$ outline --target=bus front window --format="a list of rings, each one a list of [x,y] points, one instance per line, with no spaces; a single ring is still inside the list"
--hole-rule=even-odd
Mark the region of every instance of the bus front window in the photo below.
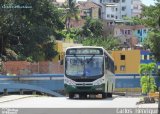
[[[66,57],[66,66],[65,64],[66,70],[66,75],[71,76],[83,76],[84,72],[84,57]]]
[[[66,69],[65,73],[66,71],[66,75],[71,76],[78,76],[82,77],[80,76],[90,77],[95,76],[99,76],[103,74],[103,57],[89,56],[84,57],[84,56],[76,56],[72,57],[66,57],[66,63],[65,65]]]
[[[86,61],[85,64],[85,76],[87,77],[94,76],[98,76],[103,74],[103,57],[97,57],[89,58],[91,57],[86,57],[85,60]]]

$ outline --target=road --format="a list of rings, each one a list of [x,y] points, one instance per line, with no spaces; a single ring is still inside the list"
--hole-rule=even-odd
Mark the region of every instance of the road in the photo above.
[[[158,107],[158,103],[150,104],[144,104],[136,105],[136,103],[142,98],[136,97],[135,98],[129,97],[125,97],[113,96],[113,98],[101,99],[88,99],[84,100],[78,99],[70,99],[66,97],[50,97],[46,96],[28,95],[11,95],[9,96],[4,96],[0,97],[0,108],[156,108]]]

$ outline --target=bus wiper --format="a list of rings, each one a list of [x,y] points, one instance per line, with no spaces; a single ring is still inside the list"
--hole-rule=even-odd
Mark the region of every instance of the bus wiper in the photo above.
[[[83,65],[84,63],[81,58],[80,60],[76,55],[75,53],[74,56],[75,58],[76,56],[76,59],[82,63]]]
[[[94,53],[88,61],[87,59],[87,64],[91,62],[92,61],[94,56],[96,55]]]

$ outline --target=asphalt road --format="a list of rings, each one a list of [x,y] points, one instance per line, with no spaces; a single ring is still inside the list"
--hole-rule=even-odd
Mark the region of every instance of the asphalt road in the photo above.
[[[8,96],[1,96],[0,99],[0,114],[158,114],[158,103],[148,104],[143,104],[137,105],[136,103],[142,98],[138,97],[133,97],[135,98],[129,97],[125,97],[113,96],[113,98],[99,99],[88,99],[84,100],[78,99],[70,99],[66,97],[49,97],[45,96],[29,95],[10,95]]]

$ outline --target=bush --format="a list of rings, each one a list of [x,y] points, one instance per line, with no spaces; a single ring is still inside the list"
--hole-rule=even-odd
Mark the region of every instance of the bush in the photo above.
[[[143,94],[147,94],[149,92],[155,92],[157,88],[155,81],[156,80],[152,77],[149,78],[148,76],[142,76],[140,81],[141,81],[142,92]]]

